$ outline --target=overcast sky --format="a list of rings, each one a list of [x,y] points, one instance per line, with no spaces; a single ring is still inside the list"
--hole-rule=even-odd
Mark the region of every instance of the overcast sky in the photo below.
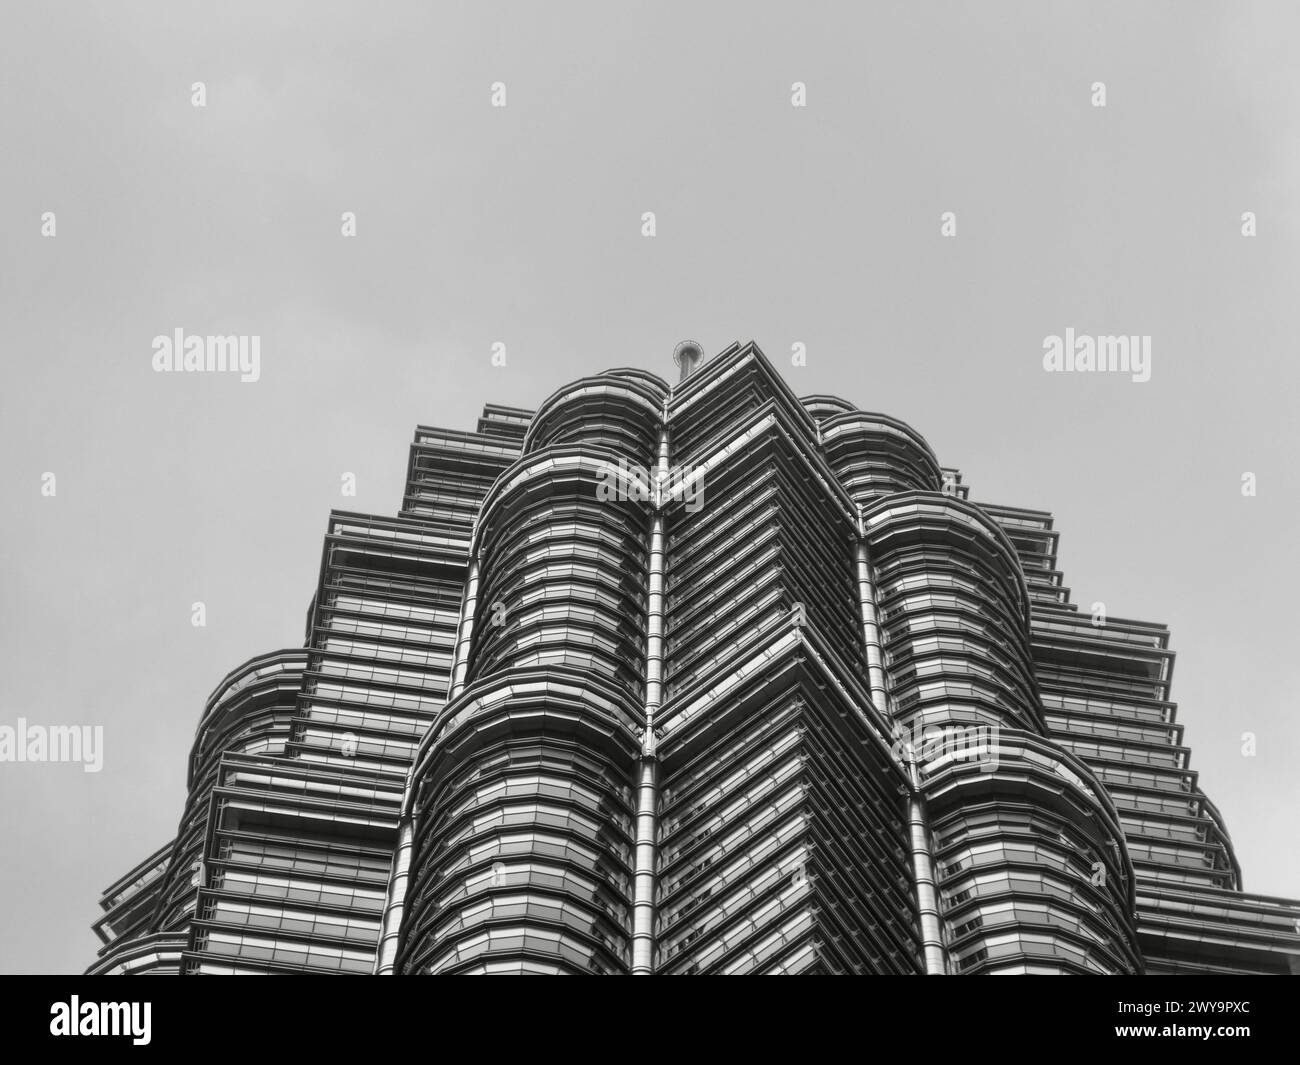
[[[250,655],[300,644],[330,508],[394,514],[416,423],[471,429],[485,401],[533,407],[565,381],[621,364],[673,375],[671,348],[691,336],[710,352],[753,338],[801,394],[829,392],[909,421],[984,501],[1052,510],[1062,533],[1061,560],[1077,603],[1172,626],[1175,697],[1203,786],[1224,813],[1251,892],[1300,896],[1297,677],[1297,294],[1300,290],[1300,9],[1295,4],[549,3],[332,4],[314,3],[5,4],[0,11],[0,499],[0,723],[103,725],[105,767],[0,763],[0,970],[71,972],[92,962],[98,892],[175,833],[193,730],[211,687]],[[260,335],[261,378],[153,372],[151,340],[180,327],[188,333]],[[1151,378],[1043,371],[1043,339],[1065,332],[1151,336]],[[342,473],[357,474],[357,498],[340,497]],[[491,107],[492,83],[505,83],[507,107]],[[792,107],[792,83],[805,82],[807,107]],[[190,625],[195,600],[206,604],[207,627]],[[357,237],[340,235],[345,211],[356,213]],[[956,214],[956,236],[940,236],[942,213]],[[794,343],[807,345],[807,366],[789,365]],[[1255,212],[1258,236],[1241,235],[1245,211]],[[642,237],[642,213],[655,212],[656,236]],[[492,343],[506,344],[506,366],[491,365]]]

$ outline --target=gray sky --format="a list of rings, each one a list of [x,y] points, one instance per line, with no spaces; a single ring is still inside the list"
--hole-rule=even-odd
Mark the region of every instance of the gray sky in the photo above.
[[[103,725],[105,767],[0,763],[0,970],[78,972],[93,959],[97,893],[175,832],[193,729],[211,687],[249,655],[300,643],[329,508],[395,513],[415,424],[471,428],[484,401],[533,406],[565,381],[618,364],[674,374],[669,352],[685,336],[714,353],[734,339],[758,341],[799,393],[830,392],[909,421],[973,484],[973,499],[1053,510],[1075,602],[1172,626],[1175,694],[1204,787],[1224,812],[1251,891],[1300,896],[1296,688],[1297,368],[1292,308],[1300,285],[1300,8],[1291,3],[1073,4],[171,3],[5,5],[0,13],[0,487],[0,723]],[[188,333],[260,335],[262,379],[152,372],[152,339],[180,326]],[[1065,332],[1152,336],[1152,379],[1043,372],[1043,338]],[[340,497],[342,472],[358,475],[357,498]],[[358,236],[340,236],[341,212],[356,212]],[[1241,236],[1241,212],[1257,213],[1258,237]],[[807,108],[791,107],[792,82],[807,83]],[[189,624],[193,601],[206,602],[207,628]],[[942,212],[956,212],[957,236],[940,237]],[[207,107],[190,106],[193,82],[206,82]],[[507,84],[507,107],[489,106],[495,81]],[[789,366],[793,343],[807,345],[807,367]],[[43,212],[56,212],[57,237],[41,237]],[[490,365],[492,342],[507,344],[507,366]],[[644,211],[656,212],[657,236],[640,236]],[[1242,497],[1243,472],[1258,476],[1258,496]],[[1091,106],[1093,82],[1106,83],[1106,108]],[[57,496],[40,495],[45,471],[57,474]],[[1257,734],[1257,755],[1241,755],[1244,731]]]

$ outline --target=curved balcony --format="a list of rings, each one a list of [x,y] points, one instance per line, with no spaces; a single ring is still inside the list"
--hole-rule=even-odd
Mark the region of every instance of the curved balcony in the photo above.
[[[1046,740],[1021,732],[1002,731],[974,758],[967,752],[946,752],[919,766],[935,840],[935,868],[948,951],[956,973],[1134,974],[1143,969],[1133,920],[1135,879],[1118,816],[1103,787],[1084,764]]]
[[[799,402],[813,419],[818,422],[841,414],[857,412],[858,408],[848,401],[836,396],[825,394],[808,395],[799,398]]]
[[[552,447],[524,458],[504,474],[485,505],[479,528],[480,580],[467,674],[469,683],[508,670],[553,666],[583,669],[619,685],[640,701],[643,693],[650,505],[648,499],[635,497],[643,483],[620,468],[616,454],[585,449]]]
[[[656,461],[664,398],[668,390],[662,381],[652,375],[624,370],[581,379],[557,391],[541,404],[531,421],[523,442],[523,453],[528,454],[551,445],[571,444],[610,449],[638,465],[649,466]]]
[[[943,476],[937,458],[923,437],[904,422],[881,414],[854,411],[827,416],[820,424],[821,438],[827,461],[849,495],[861,506],[883,494],[917,491],[941,491],[943,484]]]
[[[602,371],[596,376],[601,377],[613,377],[637,381],[646,385],[662,397],[666,397],[671,390],[670,384],[663,378],[647,370],[634,367],[617,367]]]
[[[411,880],[398,971],[409,973],[626,973],[630,968],[634,794],[641,707],[625,691],[595,676],[564,668],[515,672],[473,685],[443,711],[425,738],[415,773],[415,833]]]
[[[187,800],[159,896],[158,906],[150,927],[157,932],[185,930],[195,910],[209,830],[210,800],[223,756],[229,753],[275,755],[284,753],[307,659],[305,649],[277,651],[251,659],[227,675],[209,697],[191,750]]]
[[[909,729],[962,722],[1045,732],[1034,671],[1029,628],[1029,599],[1018,559],[1002,530],[973,505],[939,494],[908,493],[892,496],[863,511],[863,523],[875,569],[878,607],[895,719]]]

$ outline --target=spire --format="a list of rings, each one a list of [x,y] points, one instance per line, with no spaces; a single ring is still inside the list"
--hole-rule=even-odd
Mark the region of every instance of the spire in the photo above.
[[[696,341],[686,340],[677,345],[673,353],[673,359],[680,369],[679,382],[685,380],[703,360],[704,356],[700,346]]]

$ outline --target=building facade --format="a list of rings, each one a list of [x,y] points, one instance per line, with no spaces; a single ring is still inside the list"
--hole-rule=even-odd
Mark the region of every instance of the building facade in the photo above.
[[[474,432],[417,428],[402,509],[395,518],[333,512],[302,648],[262,655],[229,674],[209,699],[196,733],[178,836],[104,892],[96,973],[664,973],[1107,974],[1300,973],[1300,903],[1246,894],[1222,817],[1198,785],[1169,694],[1173,657],[1163,625],[1083,614],[1068,600],[1049,513],[970,501],[968,485],[906,424],[829,396],[796,397],[754,344],[735,345],[709,360],[691,343],[677,348],[678,383],[635,369],[615,369],[566,385],[533,411],[488,405]]]

